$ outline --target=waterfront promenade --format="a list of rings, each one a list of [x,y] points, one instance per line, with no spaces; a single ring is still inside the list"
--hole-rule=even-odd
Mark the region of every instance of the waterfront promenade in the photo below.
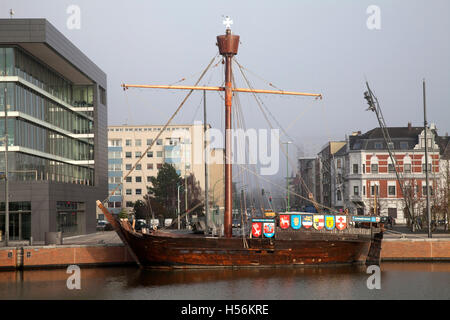
[[[63,238],[63,245],[44,245],[44,243],[34,243],[32,247],[26,242],[10,242],[10,247],[0,247],[0,269],[33,268],[48,268],[63,267],[73,264],[88,266],[96,266],[115,265],[134,264],[132,257],[117,235],[115,231],[104,231],[86,235]],[[385,233],[382,245],[381,261],[450,261],[450,234],[441,232],[435,233],[432,239],[428,239],[426,233],[410,233],[400,227]]]

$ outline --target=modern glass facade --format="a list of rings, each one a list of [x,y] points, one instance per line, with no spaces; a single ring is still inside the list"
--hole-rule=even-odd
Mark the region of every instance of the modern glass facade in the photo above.
[[[8,144],[11,161],[11,180],[46,180],[94,185],[94,154],[93,131],[94,122],[92,117],[93,113],[94,85],[75,85],[34,58],[19,47],[0,47],[0,111],[4,118],[5,106],[8,113]],[[5,129],[5,122],[0,119],[0,137],[4,137]],[[4,155],[0,160],[0,167],[4,162]],[[0,146],[4,146],[4,142],[0,141]]]
[[[96,232],[96,200],[104,200],[108,191],[107,134],[107,76],[96,64],[50,23],[44,19],[0,19],[0,47],[0,203],[5,201],[5,150],[7,145],[9,194],[9,226],[5,228],[6,214],[0,204],[0,232],[9,231],[9,240],[25,240],[31,237],[36,244],[44,241],[48,232],[62,232],[64,236]],[[19,209],[14,207],[19,203],[27,203]],[[7,127],[8,141],[4,139]]]

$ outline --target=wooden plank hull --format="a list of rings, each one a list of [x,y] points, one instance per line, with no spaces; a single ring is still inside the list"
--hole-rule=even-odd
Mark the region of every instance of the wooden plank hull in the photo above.
[[[128,221],[117,221],[100,203],[99,206],[103,212],[132,254],[138,264],[143,267],[201,268],[206,267],[264,267],[306,265],[339,264],[359,264],[366,263],[370,251],[381,250],[382,231],[374,233],[369,230],[358,230],[343,232],[332,232],[321,230],[324,232],[306,231],[287,231],[277,228],[276,238],[247,238],[237,237],[225,238],[166,231],[152,231],[148,234],[135,232],[131,227]],[[372,246],[375,233],[381,236],[377,245]],[[376,252],[372,252],[372,256],[376,256]]]
[[[162,267],[167,266],[188,268],[193,267],[234,267],[300,265],[334,264],[365,263],[371,243],[370,238],[366,239],[343,240],[336,236],[321,240],[307,239],[286,240],[274,239],[246,239],[249,248],[244,248],[243,238],[222,238],[182,235],[174,235],[167,232],[155,232],[151,234],[139,234],[131,232],[125,232],[128,244],[138,258],[141,265],[145,267]]]

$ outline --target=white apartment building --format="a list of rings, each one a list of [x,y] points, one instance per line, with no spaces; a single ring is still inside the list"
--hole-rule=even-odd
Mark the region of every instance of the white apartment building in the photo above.
[[[108,127],[108,169],[109,187],[110,193],[123,181],[114,195],[110,197],[108,206],[115,214],[123,208],[130,210],[134,202],[142,199],[147,192],[147,187],[151,186],[150,177],[157,177],[158,169],[165,163],[171,163],[183,178],[193,173],[202,190],[205,191],[205,176],[204,129],[202,124],[195,124],[191,125],[169,125],[157,140],[158,135],[163,129],[163,125],[125,125]],[[208,148],[208,160],[210,164],[209,185],[210,187],[222,178],[223,159],[213,159],[218,155],[223,157],[223,153],[215,152],[211,153]],[[136,166],[132,173],[123,180],[125,176],[145,152],[144,157]],[[147,148],[156,140],[152,148],[146,152]]]

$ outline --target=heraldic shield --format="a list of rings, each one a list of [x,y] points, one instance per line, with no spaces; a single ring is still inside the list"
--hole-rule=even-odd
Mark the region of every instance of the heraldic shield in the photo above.
[[[314,215],[313,217],[314,221],[313,222],[313,226],[316,230],[320,230],[324,228],[324,215]]]
[[[256,238],[261,237],[262,233],[262,222],[253,222],[252,225],[252,236]]]
[[[280,221],[279,219],[280,228],[285,229],[289,228],[290,223],[290,219],[289,215],[280,215],[279,217]]]
[[[291,227],[296,230],[301,228],[301,215],[291,215]]]
[[[325,218],[325,228],[328,230],[333,230],[335,226],[335,217],[332,215],[326,215]]]
[[[347,216],[336,216],[336,227],[338,230],[342,230],[346,229],[347,225]]]
[[[302,224],[306,229],[310,228],[313,224],[313,215],[303,215],[302,218]]]
[[[266,238],[270,238],[274,236],[275,232],[275,223],[273,222],[264,222],[263,227],[263,233]]]

